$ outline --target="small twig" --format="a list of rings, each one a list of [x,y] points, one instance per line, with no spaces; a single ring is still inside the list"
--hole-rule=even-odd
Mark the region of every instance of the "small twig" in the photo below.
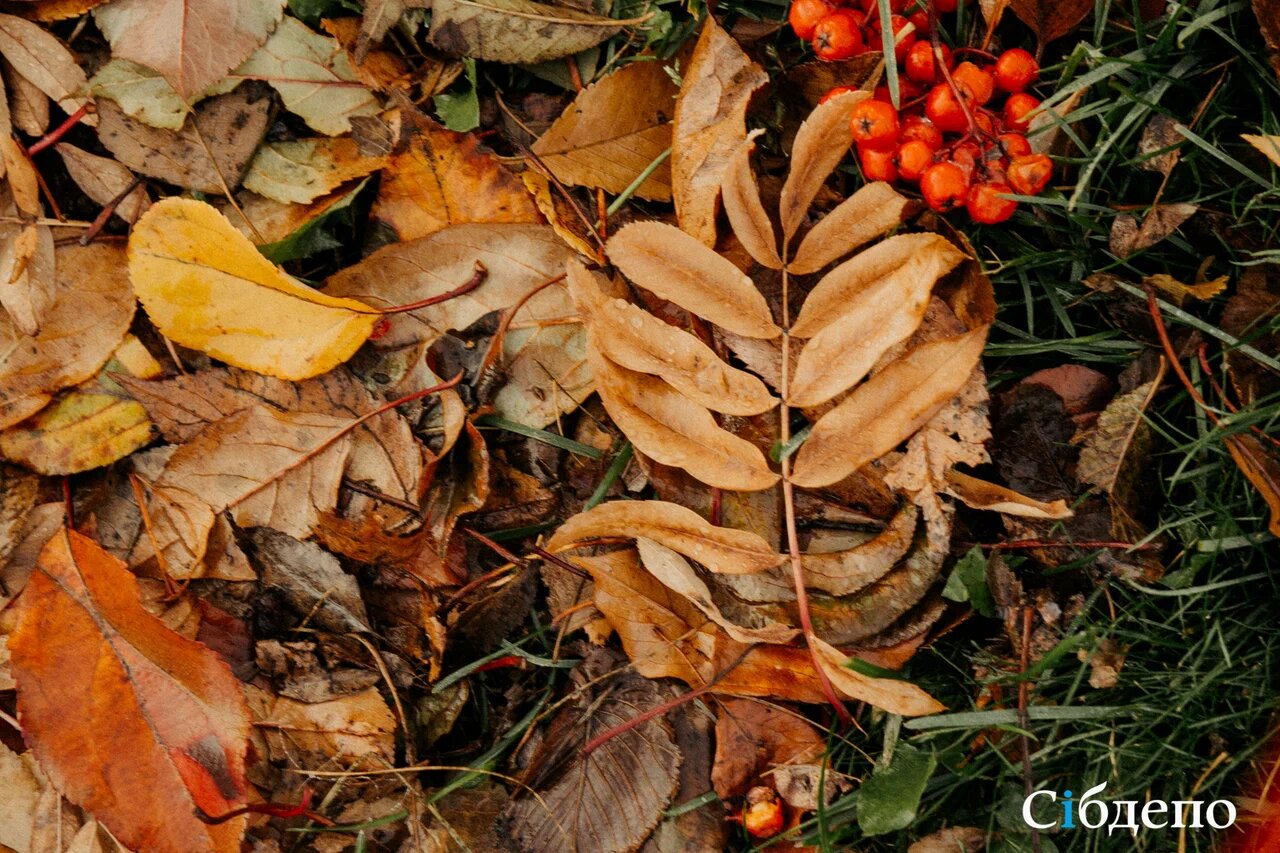
[[[473,275],[463,284],[449,291],[414,302],[388,308],[373,309],[372,313],[387,315],[392,314],[405,313],[438,304],[466,294],[476,289],[486,280],[488,273],[487,267],[480,261],[475,260]]]
[[[141,184],[143,179],[141,175],[135,175],[132,181],[119,193],[106,204],[90,225],[80,237],[79,242],[81,246],[88,246],[98,235],[122,202]]]
[[[62,489],[63,495],[65,524],[67,528],[74,529],[75,525],[75,518],[70,479],[70,475],[64,475],[62,479]]]
[[[514,562],[509,562],[474,579],[460,588],[439,606],[438,613],[442,614],[449,611],[474,590],[491,582],[508,573],[520,563]]]
[[[201,822],[212,825],[218,825],[244,815],[259,814],[277,818],[305,817],[324,826],[335,826],[334,822],[310,810],[313,795],[310,788],[304,788],[301,801],[297,804],[260,803],[247,805],[216,816],[210,815],[197,805],[193,811]]]
[[[86,116],[96,111],[92,102],[87,101],[82,106],[68,116],[65,120],[34,143],[27,150],[28,156],[33,156],[54,145]]]
[[[21,734],[23,730],[18,720],[2,710],[0,710],[0,720],[12,727],[17,732]]]

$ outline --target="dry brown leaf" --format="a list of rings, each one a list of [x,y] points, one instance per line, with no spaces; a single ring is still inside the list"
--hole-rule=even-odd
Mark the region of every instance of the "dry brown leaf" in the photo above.
[[[46,22],[58,21],[81,16],[107,0],[33,0],[28,0],[24,4],[27,8],[22,11],[35,20]]]
[[[424,308],[389,316],[390,328],[376,341],[379,347],[397,347],[416,342],[432,342],[450,330],[464,329],[490,312],[511,308],[529,297],[512,322],[520,325],[561,319],[563,298],[548,288],[530,297],[539,287],[563,275],[567,261],[573,254],[547,225],[478,223],[452,226],[423,238],[387,246],[325,280],[325,293],[353,298],[377,307],[392,307],[444,294],[463,286],[475,275],[477,262],[487,270],[482,283],[472,291]]]
[[[1241,134],[1241,138],[1265,156],[1276,166],[1280,166],[1280,135],[1265,135]]]
[[[50,118],[50,101],[36,86],[16,72],[8,63],[3,62],[3,74],[8,96],[8,112],[14,127],[33,137],[39,137],[48,129]]]
[[[0,432],[0,454],[46,475],[69,475],[108,465],[145,446],[152,438],[151,426],[144,409],[135,402],[116,394],[76,389],[47,406],[31,418]]]
[[[389,224],[403,241],[425,237],[450,225],[465,223],[539,223],[543,219],[520,180],[480,145],[474,134],[456,133],[425,121],[412,138],[407,150],[393,156],[384,174],[372,212],[373,217]]]
[[[240,684],[222,660],[205,646],[174,633],[142,608],[135,579],[123,565],[86,537],[65,529],[50,540],[15,607],[17,624],[8,642],[17,683],[18,709],[26,736],[45,771],[68,798],[95,814],[122,842],[132,848],[162,851],[237,851],[246,826],[243,815],[217,825],[199,821],[195,809],[220,816],[245,804],[248,785],[244,772],[250,725]],[[101,749],[84,750],[86,737]],[[68,705],[81,709],[81,713],[67,714]]]
[[[90,100],[83,96],[88,82],[85,73],[70,51],[55,37],[39,25],[13,15],[0,14],[0,53],[16,72],[47,96],[57,102],[64,112],[72,114]],[[97,117],[91,114],[81,120],[89,126],[97,126]]]
[[[812,546],[801,557],[806,586],[836,596],[844,596],[859,592],[879,580],[893,568],[912,546],[919,514],[909,503],[895,514],[883,531],[863,544],[850,548],[832,551],[820,551]],[[790,577],[784,579],[788,594],[782,600],[794,600],[794,591]]]
[[[603,537],[631,538],[641,535],[694,560],[712,571],[723,574],[748,574],[765,571],[781,564],[783,559],[761,537],[747,531],[714,526],[693,511],[677,504],[661,501],[610,501],[572,517],[561,526],[546,544],[549,551],[563,550],[582,540]]]
[[[1160,173],[1167,177],[1180,158],[1180,146],[1187,141],[1177,130],[1178,124],[1177,119],[1159,112],[1150,119],[1138,143],[1138,154],[1147,158],[1139,163],[1142,168]]]
[[[1280,464],[1272,450],[1253,435],[1247,433],[1226,437],[1227,448],[1240,470],[1259,492],[1270,509],[1269,532],[1280,537]]]
[[[48,788],[48,782],[32,754],[28,751],[19,755],[0,743],[0,800],[6,804],[6,808],[0,811],[0,844],[19,853],[28,853],[31,849],[33,822],[42,793]]]
[[[663,64],[657,61],[635,61],[585,88],[532,146],[532,152],[562,183],[603,189],[611,193],[621,193],[655,160],[672,146],[671,120],[674,112],[676,88]],[[671,200],[671,166],[664,161],[634,193],[644,199],[663,201]]]
[[[346,182],[363,177],[387,164],[386,158],[362,156],[356,142],[350,138],[321,138],[269,143],[259,148],[244,177],[244,187],[262,196],[284,203],[306,204],[332,191]]]
[[[796,274],[806,274],[815,272],[867,242],[887,232],[901,223],[907,208],[907,200],[885,182],[872,182],[861,187],[824,217],[805,235],[788,267],[789,271]]]
[[[792,478],[796,484],[808,487],[824,486],[836,482],[869,462],[879,458],[926,424],[963,386],[978,362],[987,333],[985,325],[960,336],[924,344],[880,370],[816,422],[809,437],[799,450]]]
[[[20,468],[0,463],[0,567],[4,566],[17,546],[28,523],[28,516],[36,504],[39,488],[39,478]]]
[[[798,358],[789,393],[791,405],[810,408],[828,401],[863,378],[887,350],[909,337],[923,320],[935,282],[962,261],[965,257],[944,239],[936,235],[921,234],[889,238],[834,269],[814,287],[791,333],[809,339]]]
[[[1110,250],[1120,258],[1126,258],[1165,239],[1200,209],[1196,204],[1181,203],[1156,204],[1139,224],[1135,216],[1127,215],[1116,216],[1110,234]]]
[[[328,701],[307,703],[272,694],[249,684],[245,692],[254,719],[255,741],[260,738],[263,746],[258,752],[281,766],[300,768],[315,768],[358,764],[365,768],[391,764],[394,758],[396,721],[386,703],[375,688]]]
[[[264,587],[278,590],[295,611],[304,615],[307,624],[321,630],[337,632],[369,632],[371,628],[356,578],[344,572],[336,557],[313,542],[300,540],[266,526],[251,529],[248,536]]]
[[[169,575],[179,578],[200,577],[202,561],[218,514],[230,508],[239,526],[269,526],[299,538],[306,538],[323,513],[333,511],[350,448],[349,426],[352,420],[325,414],[281,411],[261,404],[208,425],[172,455],[152,484],[148,512],[153,526],[149,535],[140,540],[129,562],[136,564],[154,557],[157,548]]]
[[[100,369],[123,339],[133,317],[135,302],[125,271],[123,248],[113,245],[97,244],[87,247],[63,247],[56,250],[56,296],[45,317],[39,334],[33,338],[23,335],[4,317],[0,317],[0,428],[10,426],[37,412],[50,400],[53,392],[89,379]]]
[[[684,231],[663,223],[649,221],[628,224],[609,239],[607,246],[610,259],[633,282],[703,318],[732,332],[748,337],[770,339],[777,337],[782,332],[774,323],[767,303],[752,281],[728,260],[700,243]]]
[[[31,336],[38,335],[42,324],[46,321],[58,294],[54,237],[50,228],[43,225],[0,224],[0,304],[18,331]]]
[[[433,95],[443,90],[457,75],[447,69],[457,66],[433,55],[423,56],[423,67],[412,72],[407,62],[399,55],[388,50],[370,50],[370,43],[361,30],[361,22],[355,18],[323,18],[320,23],[322,29],[341,44],[359,80],[366,86],[379,92],[405,91],[415,83],[415,78],[424,81],[423,91]],[[388,0],[389,4],[401,0]],[[366,12],[371,8],[371,4],[366,7]],[[415,0],[422,3],[426,0]]]
[[[722,187],[722,200],[733,231],[751,256],[760,264],[771,269],[781,269],[782,261],[778,254],[776,234],[772,223],[763,207],[755,175],[750,163],[750,154],[754,147],[754,139],[764,131],[753,131],[732,157],[726,169]]]
[[[1167,295],[1176,305],[1181,306],[1185,301],[1187,297],[1202,301],[1211,299],[1224,291],[1227,287],[1228,277],[1224,275],[1216,278],[1188,285],[1166,274],[1156,274],[1144,277],[1143,284],[1154,287]]]
[[[1157,378],[1114,398],[1099,415],[1096,426],[1086,437],[1077,463],[1076,476],[1081,482],[1093,484],[1112,496],[1124,506],[1129,506],[1136,480],[1150,450],[1153,434],[1144,414],[1161,386],[1166,364],[1162,358]]]
[[[72,180],[91,200],[104,207],[114,201],[134,183],[135,177],[132,171],[114,159],[95,155],[67,143],[60,143],[55,146]],[[115,205],[114,215],[130,225],[149,208],[150,203],[145,186],[137,186]]]
[[[264,43],[281,18],[286,0],[115,0],[94,11],[95,22],[111,44],[113,54],[159,71],[179,94],[189,101],[220,80]]]
[[[270,125],[272,109],[270,99],[241,87],[238,91],[204,100],[196,107],[179,132],[156,128],[129,117],[114,101],[104,98],[98,101],[99,140],[119,161],[133,171],[190,189],[212,194],[222,194],[224,185],[233,190],[237,187],[254,153]]]
[[[617,34],[623,26],[641,22],[644,18],[624,20],[598,16],[567,5],[553,5],[527,0],[433,0],[430,39],[433,45],[448,53],[511,64],[536,63],[573,55],[599,44]]]
[[[798,714],[783,708],[757,701],[731,698],[720,701],[717,709],[715,738],[716,748],[712,780],[716,792],[723,801],[743,796],[750,787],[769,777],[775,768],[787,765],[810,764],[819,761],[826,749],[826,740],[813,724]]]
[[[778,475],[770,470],[763,454],[756,446],[718,426],[708,410],[694,403],[660,379],[616,365],[600,353],[600,344],[593,340],[594,332],[588,331],[588,358],[601,400],[609,414],[640,452],[661,463],[682,468],[704,483],[721,488],[748,491],[770,488],[778,481]]]
[[[848,152],[845,136],[853,108],[871,95],[865,91],[844,92],[819,106],[802,123],[794,141],[791,157],[791,167],[781,192],[779,204],[779,213],[784,243],[789,243],[804,219],[813,200],[836,166]]]
[[[1042,45],[1062,37],[1073,31],[1094,7],[1092,0],[1009,0],[1008,8],[1030,28]]]
[[[769,80],[762,67],[751,61],[734,40],[719,25],[712,16],[708,16],[686,69],[675,109],[672,148],[672,195],[681,228],[701,243],[711,247],[716,241],[716,220],[721,184],[730,160],[746,138],[745,115],[752,94]]]
[[[971,508],[1002,513],[1022,517],[1045,519],[1070,518],[1073,514],[1063,499],[1047,502],[1039,501],[1008,488],[979,479],[951,469],[946,475],[947,493],[958,499]]]
[[[951,827],[936,832],[911,844],[907,853],[977,853],[986,848],[987,830],[971,827]]]
[[[568,280],[574,298],[593,332],[592,339],[610,361],[630,370],[658,376],[694,402],[713,410],[735,415],[759,414],[771,409],[778,403],[760,380],[723,362],[712,350],[690,333],[666,323],[626,300],[608,298],[588,271],[576,260],[569,263]]]

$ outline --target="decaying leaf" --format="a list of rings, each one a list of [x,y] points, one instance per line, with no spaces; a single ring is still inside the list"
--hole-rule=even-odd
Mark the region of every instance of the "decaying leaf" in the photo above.
[[[321,138],[269,143],[259,148],[244,178],[244,187],[267,198],[286,203],[304,204],[330,192],[344,183],[365,176],[387,164],[384,158],[362,156],[355,141],[346,137],[334,139]]]
[[[1073,514],[1063,499],[1050,502],[1039,501],[1021,494],[1011,489],[976,478],[955,470],[947,471],[947,492],[972,508],[1031,518],[1056,519],[1069,517]]]
[[[247,821],[241,816],[220,824],[206,824],[196,817],[195,808],[218,817],[244,804],[248,786],[244,773],[250,722],[239,682],[221,659],[204,646],[174,633],[141,607],[136,581],[123,565],[86,537],[65,529],[51,539],[15,607],[16,626],[8,641],[24,732],[46,773],[68,798],[92,812],[129,848],[163,851],[207,850],[228,853],[238,850]],[[101,748],[84,750],[86,736]],[[67,714],[68,705],[81,713]]]
[[[367,767],[390,766],[395,750],[395,719],[385,701],[375,688],[323,702],[306,703],[282,696],[277,696],[251,685],[246,688],[247,699],[254,718],[256,736],[261,738],[260,753],[281,766],[316,768],[323,766],[357,764]]]
[[[731,159],[746,139],[745,112],[752,94],[768,81],[768,76],[760,66],[750,60],[734,40],[712,17],[708,16],[683,76],[683,81],[675,106],[672,149],[672,194],[681,228],[701,243],[711,246],[716,243],[716,218],[722,181]]]
[[[1163,359],[1156,378],[1114,398],[1099,415],[1096,426],[1086,437],[1077,463],[1076,476],[1082,482],[1095,485],[1125,506],[1130,506],[1140,466],[1144,464],[1152,440],[1151,429],[1145,418],[1145,412],[1159,390],[1164,373]]]
[[[126,166],[111,158],[98,156],[66,143],[59,143],[56,148],[71,178],[89,198],[100,205],[106,206],[114,201],[134,183],[135,176]],[[151,205],[146,190],[143,186],[137,186],[115,205],[114,214],[127,223],[133,223]]]
[[[83,96],[87,85],[86,75],[69,50],[48,31],[34,23],[13,15],[0,14],[0,53],[15,71],[45,95],[57,102],[66,113],[72,114],[89,101]],[[93,127],[98,123],[95,116],[86,116],[85,123]]]
[[[0,454],[46,475],[66,475],[105,466],[145,446],[152,438],[151,426],[144,409],[135,402],[115,394],[75,390],[45,408],[29,419],[0,432]]]
[[[736,235],[750,255],[760,264],[771,269],[780,269],[783,265],[778,253],[775,229],[762,203],[755,175],[750,162],[750,154],[754,146],[754,139],[764,131],[753,131],[733,155],[725,171],[722,186],[722,199],[726,213]]]
[[[287,379],[303,379],[323,373],[347,359],[368,337],[379,314],[358,301],[333,297],[312,289],[277,269],[211,205],[192,200],[168,198],[152,207],[133,229],[129,243],[129,274],[138,297],[157,329],[180,344],[204,351],[230,364]]]
[[[611,193],[620,193],[672,145],[670,122],[674,113],[676,88],[662,63],[654,61],[633,62],[587,87],[532,146],[533,153],[562,183],[602,188]],[[671,199],[671,177],[669,163],[662,163],[634,193],[640,198],[664,201]]]
[[[53,234],[48,226],[34,224],[21,226],[6,224],[0,226],[0,305],[17,330],[27,335],[38,335],[57,296],[56,258]],[[14,171],[9,171],[10,182],[14,182]],[[8,212],[15,212],[11,205]]]
[[[510,64],[535,63],[573,55],[596,45],[618,33],[623,26],[638,23],[644,19],[622,20],[602,17],[565,5],[552,5],[526,0],[437,0],[433,3],[430,40],[433,45],[448,53]]]
[[[1112,252],[1122,258],[1126,258],[1165,239],[1200,209],[1196,204],[1178,202],[1155,204],[1140,224],[1133,215],[1120,215],[1114,220],[1110,236],[1110,247]]]
[[[335,557],[314,543],[300,540],[271,528],[259,527],[251,532],[250,537],[264,585],[281,590],[294,609],[305,617],[306,623],[323,630],[342,632],[370,630],[369,620],[355,578],[345,573]]]
[[[1241,138],[1269,159],[1274,164],[1280,167],[1280,136],[1270,135],[1241,134]]]
[[[1245,433],[1228,437],[1225,443],[1230,454],[1241,471],[1259,492],[1270,510],[1269,531],[1274,535],[1280,535],[1280,462],[1269,446],[1264,445],[1256,436]]]
[[[907,853],[977,853],[986,847],[987,830],[973,827],[952,827],[940,830],[911,844]]]
[[[1033,32],[1042,45],[1067,35],[1076,27],[1093,8],[1092,0],[1009,0],[1008,6]]]
[[[826,748],[826,742],[815,726],[799,715],[779,707],[748,699],[725,699],[719,705],[716,718],[716,751],[712,779],[717,794],[723,801],[742,796],[758,780],[769,780],[776,769],[788,765],[806,765],[819,761]]]

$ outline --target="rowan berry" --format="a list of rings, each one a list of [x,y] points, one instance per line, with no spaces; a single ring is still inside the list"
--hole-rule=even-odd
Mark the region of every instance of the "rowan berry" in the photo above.
[[[1001,90],[1010,93],[1021,92],[1037,78],[1039,69],[1038,63],[1032,54],[1020,47],[1004,51],[998,58],[995,65],[995,84]]]
[[[1008,168],[1008,181],[1014,190],[1023,195],[1036,195],[1043,191],[1051,179],[1053,166],[1049,157],[1043,154],[1027,154],[1013,159]]]
[[[1012,192],[1012,188],[1006,184],[991,182],[983,182],[974,185],[969,189],[965,205],[971,219],[982,224],[994,224],[1007,220],[1017,208],[1017,202],[1001,196]]]
[[[815,27],[812,42],[813,48],[819,59],[827,61],[838,61],[848,59],[858,53],[864,46],[857,13],[847,8],[837,8],[821,20]]]
[[[852,92],[861,91],[859,86],[839,86],[831,89],[820,99],[819,104],[823,104],[842,94]]]
[[[904,68],[906,76],[911,80],[921,83],[935,83],[939,76],[932,45],[929,41],[916,41],[908,51],[904,61]],[[944,44],[941,48],[944,63],[949,67],[951,63],[951,51]]]
[[[974,175],[983,159],[983,151],[974,141],[966,141],[958,144],[950,152],[949,159],[964,172],[967,180],[972,180]]]
[[[1014,158],[1032,153],[1032,148],[1025,135],[1019,133],[1007,132],[999,135],[999,139],[1004,149],[1008,156]]]
[[[927,117],[916,115],[909,115],[902,119],[900,137],[901,141],[918,140],[924,142],[932,151],[936,151],[942,147],[944,141],[942,132]]]
[[[1028,115],[1040,106],[1040,101],[1032,95],[1024,93],[1015,93],[1010,95],[1005,104],[1003,112],[1004,127],[1009,130],[1024,132],[1028,129],[1029,123]]]
[[[964,204],[969,187],[968,176],[954,163],[945,161],[934,164],[924,171],[920,179],[920,190],[927,205],[936,212],[946,212]]]
[[[857,104],[851,113],[850,127],[853,140],[861,146],[874,147],[884,149],[890,147],[897,141],[899,130],[898,112],[891,105],[880,100],[868,99]]]
[[[958,7],[958,0],[934,0],[934,9],[939,14],[947,14],[956,12]]]
[[[884,148],[862,145],[858,145],[857,149],[863,174],[867,181],[883,181],[892,183],[898,179],[898,172],[894,160],[895,151],[892,147]]]
[[[745,830],[752,836],[758,838],[768,838],[780,832],[785,822],[782,804],[776,793],[762,786],[756,786],[747,793],[747,802],[744,806],[741,819]]]
[[[928,94],[925,107],[925,114],[942,132],[957,132],[967,129],[968,121],[960,102],[946,83],[939,83],[932,88]]]
[[[904,141],[898,148],[895,160],[899,175],[905,180],[914,182],[918,181],[926,169],[932,165],[934,152],[924,141],[917,139]]]
[[[792,0],[788,15],[788,20],[793,30],[798,37],[806,41],[812,40],[818,23],[837,8],[835,4],[824,0]]]
[[[973,63],[965,61],[959,64],[952,73],[953,79],[960,90],[969,96],[975,103],[980,105],[988,102],[994,94],[995,88],[995,82],[992,74]]]

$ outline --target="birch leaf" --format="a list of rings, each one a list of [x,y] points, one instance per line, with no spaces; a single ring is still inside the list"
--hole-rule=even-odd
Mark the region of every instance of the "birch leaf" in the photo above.
[[[808,439],[800,448],[792,477],[797,486],[820,487],[836,482],[864,465],[884,455],[921,427],[959,391],[978,362],[988,330],[984,326],[962,335],[925,344],[880,370],[816,422]]]
[[[886,182],[874,182],[861,187],[822,218],[803,238],[793,260],[788,265],[789,271],[796,274],[806,274],[815,272],[874,238],[880,236],[900,224],[906,211],[907,199],[898,193]]]
[[[730,331],[747,337],[771,339],[780,335],[764,298],[751,280],[729,261],[678,228],[659,222],[638,222],[626,225],[609,239],[607,248],[610,259],[633,282],[703,318]]]
[[[385,166],[386,158],[361,156],[356,141],[346,137],[334,139],[322,138],[269,143],[259,148],[244,179],[244,187],[267,198],[284,203],[306,204],[330,192],[344,183],[367,175]]]
[[[750,154],[754,146],[754,139],[764,131],[754,131],[732,157],[726,169],[722,190],[723,204],[734,232],[752,257],[763,266],[773,269],[781,269],[782,263],[777,251],[777,240],[773,225],[763,207],[754,172],[751,167]]]
[[[748,574],[765,571],[781,564],[783,557],[776,553],[764,539],[751,532],[712,525],[691,509],[669,502],[651,500],[647,501],[610,501],[572,517],[559,528],[545,546],[551,551],[563,550],[582,540],[604,537],[645,537],[689,558],[719,574]]]
[[[859,90],[841,94],[816,108],[801,125],[794,142],[791,159],[791,169],[781,192],[779,207],[784,241],[790,241],[803,221],[814,198],[841,159],[848,153],[847,130],[853,109],[856,105],[870,96],[869,92]]]
[[[601,43],[619,32],[623,26],[637,23],[644,19],[622,20],[601,17],[566,6],[556,6],[525,0],[434,0],[429,39],[434,46],[448,53],[510,64],[536,63],[573,55]]]
[[[132,171],[114,159],[95,155],[67,143],[60,143],[55,146],[71,178],[88,197],[99,205],[106,206],[116,199],[133,184],[135,177]],[[146,189],[138,185],[115,206],[114,214],[126,223],[133,223],[151,205]]]
[[[210,205],[189,199],[169,198],[157,203],[134,227],[129,243],[129,274],[140,301],[160,332],[182,345],[201,350],[232,365],[287,379],[303,379],[327,372],[350,357],[369,335],[378,315],[362,303],[321,293],[288,276],[260,255],[253,245]]]

